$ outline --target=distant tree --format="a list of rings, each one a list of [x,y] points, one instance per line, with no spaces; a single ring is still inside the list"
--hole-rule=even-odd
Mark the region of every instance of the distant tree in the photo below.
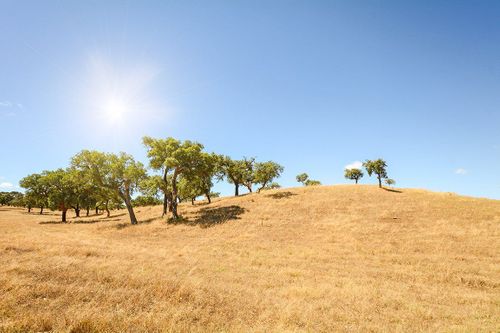
[[[26,206],[25,200],[25,196],[21,193],[16,191],[11,191],[9,192],[0,192],[0,205],[5,205],[17,207],[22,207]]]
[[[394,186],[396,183],[396,181],[392,179],[388,178],[386,180],[385,178],[385,183],[389,186]]]
[[[382,159],[379,159],[375,160],[366,160],[363,164],[369,176],[373,174],[377,175],[378,182],[379,184],[379,188],[383,187],[382,186],[382,179],[387,178],[387,172],[386,170],[387,166],[386,162]]]
[[[255,175],[254,171],[255,165],[255,158],[251,157],[251,158],[244,157],[243,160],[238,161],[241,165],[244,173],[244,180],[243,184],[248,190],[251,194],[253,192],[252,187],[253,184],[255,180]]]
[[[363,173],[360,169],[354,168],[352,169],[345,169],[344,177],[347,179],[354,180],[355,180],[355,183],[358,184],[358,180],[363,177],[364,174]]]
[[[202,152],[199,157],[198,166],[197,164],[196,168],[185,174],[186,181],[190,184],[189,186],[191,189],[192,194],[196,194],[195,198],[198,196],[204,195],[207,199],[208,203],[211,203],[211,190],[213,186],[213,179],[221,172],[220,165],[222,158],[221,156],[211,153],[213,154]]]
[[[277,189],[281,188],[281,185],[275,182],[273,182],[269,184],[264,187],[263,190],[266,190]]]
[[[321,185],[321,182],[316,180],[312,180],[308,178],[310,177],[305,173],[303,173],[296,176],[296,180],[301,183],[305,186],[314,186]]]
[[[162,203],[162,200],[154,196],[144,195],[140,195],[138,196],[132,200],[134,206],[151,206],[158,205]]]
[[[42,175],[37,173],[34,173],[22,178],[19,184],[22,188],[26,189],[25,195],[26,197],[25,199],[28,204],[29,202],[29,208],[34,207],[40,207],[40,214],[43,214],[43,209],[48,206],[48,198],[49,186]]]
[[[242,185],[246,186],[251,193],[251,184],[253,180],[253,165],[254,159],[232,160],[230,157],[226,156],[221,158],[219,163],[220,167],[219,179],[226,178],[228,182],[235,186],[235,196],[239,196],[239,186]]]
[[[74,177],[68,170],[60,169],[52,171],[44,171],[42,174],[44,181],[49,185],[49,207],[54,210],[57,209],[62,212],[61,221],[65,223],[67,220],[67,210],[73,206],[76,200],[75,188],[76,186]]]
[[[274,179],[279,177],[283,171],[284,167],[272,161],[265,162],[255,163],[254,174],[254,183],[261,185],[256,192],[259,192],[267,186]]]
[[[306,183],[309,178],[308,174],[307,173],[303,173],[296,176],[296,178],[297,182],[302,183],[304,185],[306,185]]]
[[[119,155],[85,150],[73,157],[72,164],[75,168],[88,173],[93,181],[102,188],[111,191],[116,195],[124,202],[129,214],[131,224],[137,224],[137,220],[133,210],[132,195],[138,188],[140,183],[146,176],[146,172],[142,163],[136,162],[132,156],[122,152]]]
[[[163,208],[162,213],[162,217],[166,215],[168,211],[171,211],[172,198],[171,179],[171,175],[166,174],[166,179],[163,179],[163,176],[157,175],[153,175],[148,177],[141,182],[140,187],[141,192],[148,196],[158,197],[160,194],[163,198],[162,200]]]

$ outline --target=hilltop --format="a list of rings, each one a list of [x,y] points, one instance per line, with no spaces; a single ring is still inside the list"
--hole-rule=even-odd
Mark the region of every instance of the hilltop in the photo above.
[[[340,185],[281,189],[235,197],[220,198],[211,203],[182,204],[178,207],[184,219],[174,225],[161,218],[161,207],[136,207],[139,225],[131,226],[125,211],[114,211],[110,218],[93,215],[76,219],[69,212],[70,224],[61,224],[58,212],[49,212],[42,216],[16,208],[0,207],[0,331],[124,332],[189,331],[325,331],[496,331],[499,326],[500,266],[500,201],[459,196],[454,194],[411,189],[384,189],[363,185]]]

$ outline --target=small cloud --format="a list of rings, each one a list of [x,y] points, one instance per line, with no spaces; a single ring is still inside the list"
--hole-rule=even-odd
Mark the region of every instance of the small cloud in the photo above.
[[[7,182],[4,182],[0,183],[0,189],[10,189],[14,188],[14,185],[11,183]]]
[[[354,161],[356,162],[352,162],[352,163],[345,166],[345,169],[361,169],[362,167],[362,162],[358,161]]]
[[[8,117],[12,117],[17,115],[19,111],[23,112],[22,111],[24,108],[23,104],[6,100],[2,101],[0,101],[0,116]]]
[[[462,175],[463,175],[467,174],[467,170],[466,170],[462,168],[457,168],[459,169],[455,170],[455,174]]]

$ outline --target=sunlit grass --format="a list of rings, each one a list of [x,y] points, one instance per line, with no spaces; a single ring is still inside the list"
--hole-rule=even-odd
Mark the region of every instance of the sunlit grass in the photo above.
[[[99,216],[83,217],[60,225],[57,211],[43,216],[0,206],[0,331],[68,331],[81,332],[104,331],[122,332],[195,331],[276,331],[375,331],[384,332],[407,331],[496,331],[500,324],[498,313],[500,291],[499,243],[500,202],[416,190],[388,191],[369,186],[336,186],[287,189],[218,200],[210,205],[203,203],[181,205],[182,221],[177,224],[168,224],[160,218],[161,207],[136,207],[140,225],[130,226],[126,212],[114,212],[109,219]]]

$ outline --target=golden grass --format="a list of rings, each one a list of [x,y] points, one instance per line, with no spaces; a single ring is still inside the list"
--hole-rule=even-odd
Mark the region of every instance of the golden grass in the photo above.
[[[60,225],[57,211],[43,216],[0,206],[0,331],[115,332],[223,331],[228,332],[366,331],[389,332],[409,331],[452,332],[500,331],[500,201],[463,197],[451,194],[405,189],[400,193],[359,185],[285,189],[233,198],[222,198],[211,204],[181,205],[181,212],[187,220],[172,225],[159,218],[161,207],[136,208],[141,225],[130,226],[124,211],[114,212],[111,218],[89,216]]]

